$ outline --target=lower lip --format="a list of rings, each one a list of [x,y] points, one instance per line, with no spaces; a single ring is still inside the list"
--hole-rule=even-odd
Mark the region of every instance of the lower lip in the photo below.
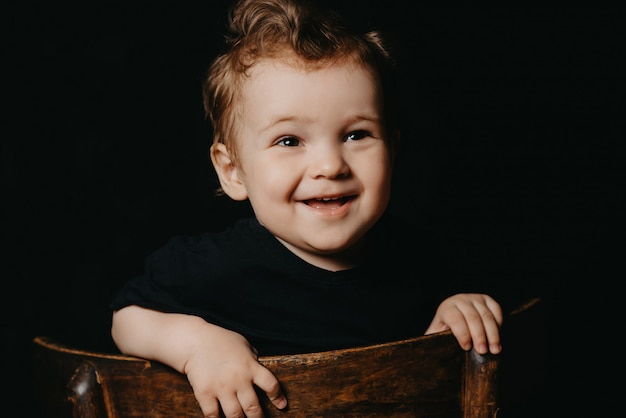
[[[344,215],[349,212],[352,202],[352,200],[349,200],[338,206],[324,206],[323,204],[319,206],[314,206],[306,204],[305,205],[307,208],[313,210],[317,214],[325,216],[340,216]]]

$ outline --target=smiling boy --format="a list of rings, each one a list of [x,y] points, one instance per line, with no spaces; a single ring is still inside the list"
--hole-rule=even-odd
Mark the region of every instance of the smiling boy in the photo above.
[[[292,0],[240,0],[230,16],[229,48],[211,64],[204,89],[205,107],[215,130],[210,155],[224,193],[234,200],[250,202],[254,215],[219,233],[174,238],[147,259],[145,274],[128,282],[113,303],[112,335],[121,352],[162,362],[186,374],[205,416],[250,417],[264,416],[254,386],[264,391],[278,409],[288,405],[277,378],[257,362],[257,356],[318,351],[372,344],[451,329],[464,350],[474,346],[479,353],[500,352],[501,307],[491,296],[478,293],[443,294],[441,290],[449,278],[426,236],[385,212],[391,195],[391,178],[398,131],[394,122],[387,65],[388,53],[378,33],[360,35],[350,32],[337,17]]]

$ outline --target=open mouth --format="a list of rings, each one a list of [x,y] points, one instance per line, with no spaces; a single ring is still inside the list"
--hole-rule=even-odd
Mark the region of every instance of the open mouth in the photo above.
[[[345,197],[332,198],[310,199],[303,201],[306,205],[318,209],[332,209],[337,208],[342,206],[355,197],[353,196],[343,196]]]

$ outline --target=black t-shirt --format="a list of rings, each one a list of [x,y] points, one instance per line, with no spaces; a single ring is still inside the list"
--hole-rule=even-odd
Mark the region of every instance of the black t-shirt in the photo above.
[[[293,254],[253,218],[238,221],[233,227],[219,233],[175,237],[147,258],[145,274],[130,280],[110,305],[113,310],[133,304],[160,311],[198,315],[209,322],[237,332],[245,336],[262,356],[317,351],[359,346],[422,335],[432,318],[442,294],[433,290],[433,285],[445,283],[447,279],[432,242],[424,234],[410,228],[409,224],[384,216],[369,233],[368,241],[376,248],[364,264],[356,268],[334,272],[315,267]]]

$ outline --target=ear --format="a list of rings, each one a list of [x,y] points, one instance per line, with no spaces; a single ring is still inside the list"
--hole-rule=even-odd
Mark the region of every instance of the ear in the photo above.
[[[241,201],[248,199],[247,189],[241,180],[238,169],[231,158],[225,144],[221,143],[214,143],[210,149],[210,157],[219,179],[221,187],[228,196],[234,200]]]

